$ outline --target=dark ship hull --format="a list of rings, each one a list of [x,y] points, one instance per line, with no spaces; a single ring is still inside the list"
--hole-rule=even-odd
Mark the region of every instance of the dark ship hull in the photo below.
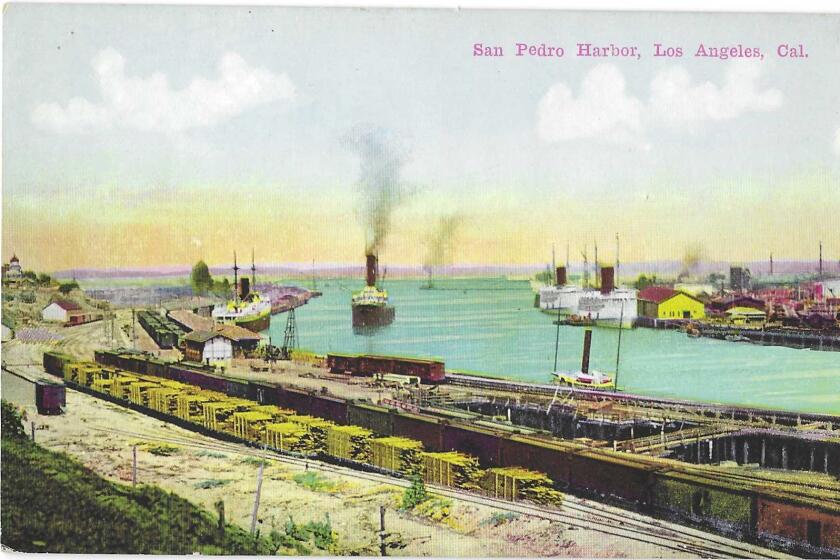
[[[394,321],[395,315],[395,308],[388,305],[354,305],[352,308],[352,327],[357,328],[380,327],[389,325]]]
[[[263,315],[265,316],[250,319],[236,320],[236,325],[257,333],[267,330],[269,327],[271,318],[270,314]]]

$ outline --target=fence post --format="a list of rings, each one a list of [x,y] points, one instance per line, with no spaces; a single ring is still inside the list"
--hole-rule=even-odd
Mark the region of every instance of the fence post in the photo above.
[[[385,506],[380,506],[380,523],[379,538],[380,552],[381,556],[386,556],[385,535]]]
[[[34,443],[35,439],[35,422],[33,421],[30,422],[31,432],[31,439]]]
[[[263,476],[263,472],[265,461],[261,462],[258,470],[256,491],[254,504],[252,513],[252,517],[250,531],[251,535],[255,534],[256,528],[257,517],[259,505],[261,488]]]
[[[137,447],[135,444],[132,448],[132,454],[133,458],[132,463],[132,486],[136,486],[137,482]]]

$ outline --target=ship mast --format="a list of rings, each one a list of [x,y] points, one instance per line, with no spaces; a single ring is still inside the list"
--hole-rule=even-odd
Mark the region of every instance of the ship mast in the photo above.
[[[619,249],[620,251],[619,235],[620,234],[616,233],[616,249],[615,272],[615,285],[618,286],[620,281],[620,270]]]
[[[254,250],[252,247],[252,265],[251,270],[252,274],[251,283],[251,290],[254,290],[256,286],[255,273],[256,270],[255,265]]]
[[[234,299],[238,304],[239,298],[238,275],[239,268],[237,264],[236,252],[234,250],[234,264],[233,268],[234,272]]]

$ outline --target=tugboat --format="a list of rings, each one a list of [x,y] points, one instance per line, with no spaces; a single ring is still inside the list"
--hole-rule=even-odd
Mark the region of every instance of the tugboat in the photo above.
[[[381,327],[389,325],[395,320],[395,309],[389,304],[387,291],[379,289],[376,285],[378,274],[378,258],[370,253],[366,258],[366,286],[361,290],[353,294],[351,299],[352,315],[352,326],[356,329],[368,329]]]
[[[594,370],[590,371],[589,364],[591,341],[592,333],[591,329],[586,329],[584,337],[584,342],[583,355],[581,369],[578,371],[554,371],[553,376],[558,384],[579,388],[600,389],[615,389],[615,382],[612,377],[602,372]]]
[[[258,333],[269,328],[272,308],[270,298],[263,299],[259,293],[251,290],[251,285],[255,283],[255,267],[252,254],[252,275],[251,282],[246,276],[238,280],[238,272],[239,268],[236,261],[236,256],[234,252],[234,299],[230,300],[224,305],[216,306],[211,313],[215,323],[239,326]]]

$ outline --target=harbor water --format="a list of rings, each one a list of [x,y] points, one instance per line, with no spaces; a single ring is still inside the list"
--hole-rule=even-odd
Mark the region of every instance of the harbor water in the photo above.
[[[441,358],[449,370],[461,370],[531,382],[549,382],[554,364],[557,328],[550,317],[534,308],[534,294],[527,281],[488,279],[440,279],[433,289],[422,289],[422,280],[389,280],[386,286],[397,315],[393,324],[370,334],[355,334],[351,326],[350,291],[359,289],[359,282],[340,280],[321,282],[317,288],[324,293],[296,311],[299,347],[318,352],[370,353]],[[688,337],[682,332],[639,328],[622,332],[618,379],[620,390],[639,394],[805,412],[840,413],[840,354]],[[591,367],[606,372],[616,371],[617,329],[594,328]],[[558,369],[579,369],[584,329],[564,325],[560,327],[557,360]],[[282,344],[286,314],[273,316],[269,333],[274,345]]]

